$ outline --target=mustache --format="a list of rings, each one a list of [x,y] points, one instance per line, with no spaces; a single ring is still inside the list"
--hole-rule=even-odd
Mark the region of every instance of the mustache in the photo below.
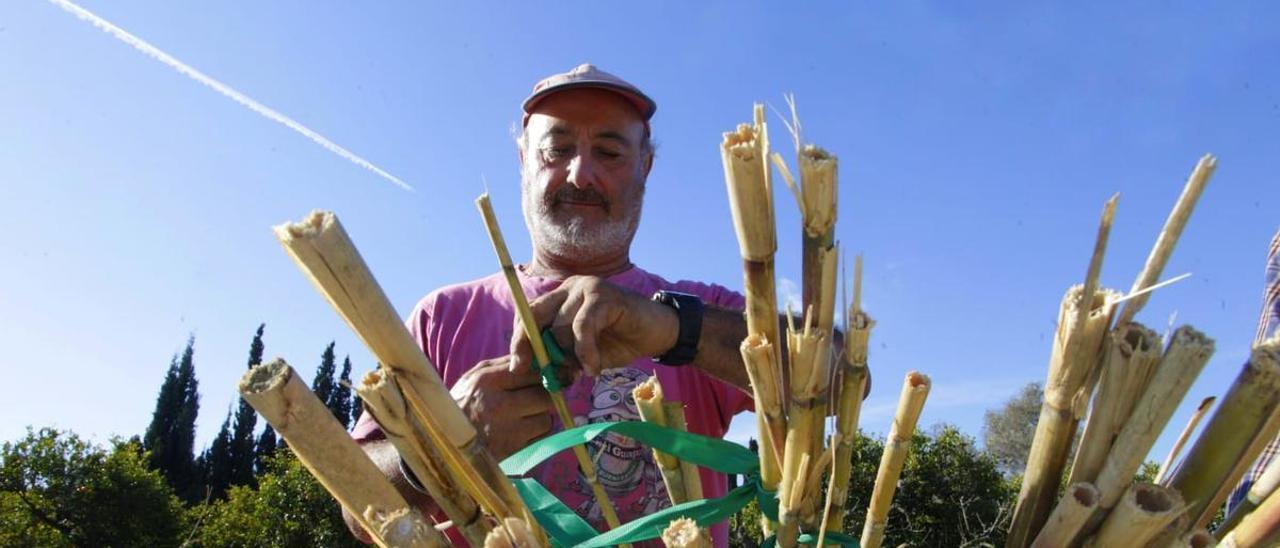
[[[554,193],[550,200],[552,206],[566,202],[595,205],[599,205],[609,212],[611,204],[604,195],[592,188],[579,188],[572,185],[564,185]]]

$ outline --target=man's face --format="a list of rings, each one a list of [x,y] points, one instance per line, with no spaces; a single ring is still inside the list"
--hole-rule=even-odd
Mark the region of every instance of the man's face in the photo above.
[[[646,179],[652,160],[651,152],[645,144],[645,126],[638,112],[620,96],[604,90],[585,88],[559,92],[544,99],[530,117],[525,129],[524,145],[521,149],[523,212],[536,248],[557,257],[585,263],[626,252],[638,226]]]

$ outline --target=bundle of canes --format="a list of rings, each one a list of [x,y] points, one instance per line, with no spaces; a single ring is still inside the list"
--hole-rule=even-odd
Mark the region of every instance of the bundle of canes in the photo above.
[[[284,438],[298,458],[336,500],[346,508],[380,547],[447,547],[449,542],[413,509],[349,435],[328,409],[284,360],[277,359],[251,368],[239,382],[239,393]]]
[[[434,478],[437,485],[450,485],[449,492],[466,492],[487,513],[495,519],[519,518],[528,523],[539,538],[543,538],[526,506],[491,454],[485,449],[474,427],[454,401],[434,368],[412,338],[333,212],[315,211],[301,222],[284,224],[274,228],[277,238],[290,256],[379,361],[383,372],[393,376],[409,415],[425,437],[418,442],[429,446],[443,458],[430,469],[445,471]],[[450,518],[465,524],[475,521],[475,515],[459,515]],[[431,451],[410,451],[409,455],[430,455]],[[455,508],[462,509],[466,505],[460,502]],[[423,481],[429,489],[432,481]]]
[[[929,377],[913,370],[906,375],[894,419],[884,447],[860,540],[861,548],[880,548],[887,524],[888,514],[900,475],[907,457],[918,420],[931,386]]]
[[[740,124],[735,131],[724,134],[721,150],[729,201],[744,268],[747,334],[741,348],[755,403],[760,443],[761,482],[766,490],[777,491],[781,479],[781,449],[784,445],[787,421],[782,392],[780,349],[782,343],[777,313],[774,256],[777,249],[774,210],[769,164],[769,143],[762,105],[756,104],[753,109],[754,124]],[[764,519],[761,524],[765,535],[771,534],[776,526]]]

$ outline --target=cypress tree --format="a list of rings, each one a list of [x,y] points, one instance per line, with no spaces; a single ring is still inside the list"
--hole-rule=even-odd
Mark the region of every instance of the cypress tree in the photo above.
[[[332,410],[330,403],[336,390],[336,384],[334,379],[335,371],[335,358],[334,349],[335,343],[331,341],[322,354],[322,362],[317,370],[312,385],[312,389],[316,396]]]
[[[273,428],[268,424],[260,436],[257,441],[254,458],[254,470],[256,475],[261,475],[267,472],[266,462],[274,455],[276,450],[279,446],[277,436]]]
[[[226,417],[217,435],[200,459],[203,474],[204,484],[208,487],[210,495],[213,499],[220,499],[225,498],[226,493],[231,484],[234,463],[232,459],[231,447],[233,440],[231,428],[232,413],[229,409]]]
[[[198,485],[201,479],[197,473],[194,455],[195,425],[199,407],[198,381],[194,371],[194,336],[189,338],[181,359],[172,360],[159,394],[153,417],[144,437],[145,448],[150,452],[150,464],[161,473],[179,496],[190,501],[199,500]]]
[[[349,356],[345,356],[341,372],[330,401],[326,403],[329,408],[345,429],[350,429],[351,424],[352,400],[351,380],[350,375],[352,367]]]
[[[352,393],[352,406],[350,418],[350,423],[353,427],[358,424],[358,421],[363,412],[363,402],[357,393]]]
[[[230,438],[229,450],[230,466],[228,480],[230,485],[256,485],[255,474],[255,463],[257,456],[254,435],[256,424],[256,413],[246,401],[239,399],[239,405],[235,416],[234,431]],[[264,350],[263,335],[265,324],[260,324],[251,343],[247,365],[250,368],[261,363]]]

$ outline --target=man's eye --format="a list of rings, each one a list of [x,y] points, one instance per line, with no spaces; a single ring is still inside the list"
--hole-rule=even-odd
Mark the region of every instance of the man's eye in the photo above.
[[[556,147],[549,147],[543,150],[545,155],[549,160],[558,160],[567,157],[571,152],[570,147],[564,146],[560,146]]]
[[[604,158],[609,159],[616,159],[621,157],[623,155],[621,153],[615,150],[607,149],[597,149],[597,154]]]

